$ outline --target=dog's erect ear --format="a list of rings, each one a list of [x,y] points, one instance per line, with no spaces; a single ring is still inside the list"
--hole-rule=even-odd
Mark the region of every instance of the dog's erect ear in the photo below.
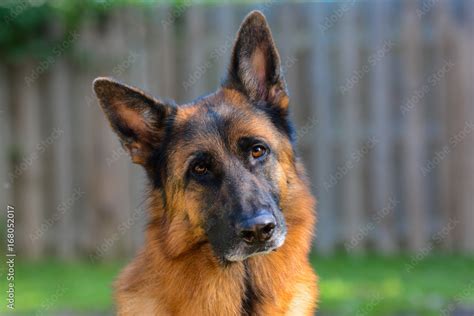
[[[123,146],[130,154],[134,163],[145,164],[153,148],[157,148],[162,140],[166,122],[174,111],[174,107],[162,103],[139,90],[120,83],[108,78],[98,78],[94,80],[93,87],[101,106],[107,117],[113,129],[118,135]]]
[[[280,58],[272,37],[270,29],[265,18],[261,12],[257,11],[252,11],[244,20],[238,32],[236,40],[234,44],[227,80],[225,81],[224,86],[241,90],[254,102],[265,101],[286,111],[288,104],[288,98],[285,81],[281,73]]]

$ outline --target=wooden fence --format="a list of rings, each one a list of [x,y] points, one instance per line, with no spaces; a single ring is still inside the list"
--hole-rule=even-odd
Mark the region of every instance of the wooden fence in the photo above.
[[[319,202],[318,209],[319,218],[315,248],[323,253],[344,249],[350,252],[373,250],[385,253],[404,251],[430,252],[434,249],[474,253],[474,118],[473,73],[474,13],[473,1],[461,1],[377,1],[306,4],[280,4],[269,2],[250,7],[245,5],[189,6],[115,9],[99,19],[92,15],[44,60],[28,60],[18,64],[0,64],[0,131],[1,159],[0,164],[2,209],[8,204],[15,205],[17,245],[19,254],[30,257],[57,256],[64,258],[86,257],[92,260],[132,255],[142,242],[146,216],[143,191],[145,180],[141,168],[131,164],[101,113],[91,89],[92,80],[98,76],[111,76],[144,89],[152,94],[184,102],[215,89],[228,61],[233,38],[240,22],[250,9],[260,8],[267,15],[280,51],[291,95],[293,115],[296,121],[298,145]]]

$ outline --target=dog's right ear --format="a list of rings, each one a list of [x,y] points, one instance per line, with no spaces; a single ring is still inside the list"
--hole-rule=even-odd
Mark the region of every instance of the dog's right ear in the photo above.
[[[93,87],[101,106],[107,117],[113,129],[119,137],[122,144],[131,156],[133,162],[144,165],[147,161],[153,149],[158,147],[162,140],[165,129],[166,121],[169,120],[175,111],[175,107],[163,103],[147,95],[138,89],[122,84],[109,78],[98,78],[94,80]]]

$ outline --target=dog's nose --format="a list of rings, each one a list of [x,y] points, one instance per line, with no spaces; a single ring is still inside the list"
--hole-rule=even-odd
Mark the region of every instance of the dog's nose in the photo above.
[[[272,237],[274,230],[276,226],[276,221],[273,215],[268,212],[264,212],[259,214],[253,218],[247,219],[241,222],[239,226],[239,235],[246,243],[251,244],[258,242],[262,242],[267,241]]]

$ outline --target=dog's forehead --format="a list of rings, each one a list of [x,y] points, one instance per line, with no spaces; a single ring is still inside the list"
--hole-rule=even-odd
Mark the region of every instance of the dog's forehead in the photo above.
[[[271,132],[268,118],[250,105],[246,100],[238,98],[229,98],[222,92],[201,99],[197,102],[179,107],[175,121],[176,130],[181,133],[180,138],[189,141],[198,141],[198,138],[211,141],[215,137],[226,138],[237,138],[243,134],[254,134],[262,137]],[[266,125],[266,129],[262,128]]]
[[[228,89],[220,89],[216,92],[204,97],[202,97],[188,104],[185,104],[179,107],[176,119],[177,122],[182,124],[192,120],[205,118],[210,113],[215,112],[219,112],[220,115],[230,114],[234,110],[239,109],[247,113],[250,109],[250,105],[247,99],[240,93],[234,90]]]

